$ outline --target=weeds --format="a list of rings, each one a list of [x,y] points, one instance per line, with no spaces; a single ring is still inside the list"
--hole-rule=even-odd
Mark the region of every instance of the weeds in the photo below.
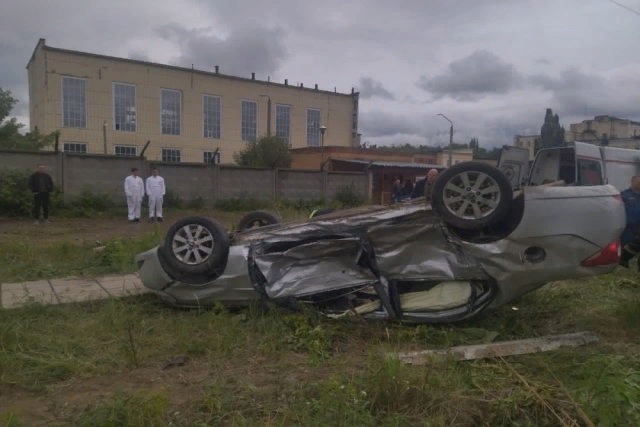
[[[168,398],[166,394],[154,392],[139,392],[132,394],[120,392],[115,394],[106,402],[99,404],[87,409],[76,421],[73,425],[82,426],[110,426],[153,427],[166,424],[166,415],[168,404]]]
[[[135,272],[134,257],[135,255],[156,245],[162,240],[162,236],[156,231],[145,236],[116,239],[106,242],[105,247],[101,252],[94,252],[95,244],[85,243],[74,243],[67,241],[42,245],[36,245],[32,242],[1,243],[0,248],[0,276],[4,282],[46,279],[70,276],[94,276],[115,273]]]

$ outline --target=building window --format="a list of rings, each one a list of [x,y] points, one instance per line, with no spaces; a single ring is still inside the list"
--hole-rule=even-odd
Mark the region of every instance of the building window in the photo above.
[[[167,135],[180,135],[181,131],[181,94],[179,91],[166,89],[161,89],[161,101],[162,105],[161,116],[161,120],[162,134]]]
[[[205,164],[220,164],[221,162],[221,155],[220,151],[215,152],[213,151],[205,151],[203,154],[203,160]]]
[[[162,149],[162,162],[174,162],[176,163],[181,162],[181,150],[179,149]]]
[[[114,129],[117,131],[121,131],[136,132],[136,89],[134,85],[118,83],[114,83],[113,87],[114,117]]]
[[[69,77],[63,77],[62,83],[63,113],[63,127],[86,128],[86,82],[84,79]]]
[[[63,146],[63,151],[69,153],[74,153],[85,154],[88,152],[87,149],[87,144],[85,143],[74,143],[70,142],[68,143],[64,143]]]
[[[244,141],[253,141],[257,139],[257,103],[253,101],[242,101],[241,112],[241,139]]]
[[[320,146],[320,134],[319,130],[320,126],[320,110],[314,109],[307,109],[307,145],[311,147],[316,147]]]
[[[205,95],[203,99],[203,114],[204,132],[203,136],[206,138],[220,139],[221,130],[220,132],[221,125],[221,102],[220,97]]]
[[[114,147],[115,155],[118,156],[122,156],[133,157],[137,155],[137,146],[117,145]]]
[[[291,107],[284,105],[276,105],[276,137],[277,137],[288,143],[290,142],[290,121]]]

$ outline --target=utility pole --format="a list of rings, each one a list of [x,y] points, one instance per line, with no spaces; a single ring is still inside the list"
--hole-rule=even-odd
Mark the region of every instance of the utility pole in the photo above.
[[[327,129],[326,126],[320,126],[319,131],[320,129],[321,137],[321,162],[320,169],[323,170],[324,162],[324,136]]]
[[[104,120],[103,125],[103,140],[104,150],[104,154],[106,154],[108,153],[107,146],[107,122],[108,121]]]
[[[437,115],[442,117],[450,123],[449,147],[448,160],[448,166],[450,167],[452,164],[453,139],[453,122],[443,114],[442,113],[438,113]]]

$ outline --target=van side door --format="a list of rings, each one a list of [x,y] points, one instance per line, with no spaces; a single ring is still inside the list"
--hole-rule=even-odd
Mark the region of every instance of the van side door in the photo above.
[[[613,185],[618,191],[622,191],[629,187],[630,183],[632,177],[640,174],[640,150],[628,149],[606,146],[608,147],[601,147],[605,168],[606,183]]]

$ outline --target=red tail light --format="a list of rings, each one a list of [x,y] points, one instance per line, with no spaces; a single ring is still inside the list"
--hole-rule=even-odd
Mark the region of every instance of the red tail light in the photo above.
[[[621,252],[621,245],[618,239],[607,246],[602,250],[594,255],[581,262],[582,266],[587,267],[605,266],[610,265],[618,264],[620,260]]]

